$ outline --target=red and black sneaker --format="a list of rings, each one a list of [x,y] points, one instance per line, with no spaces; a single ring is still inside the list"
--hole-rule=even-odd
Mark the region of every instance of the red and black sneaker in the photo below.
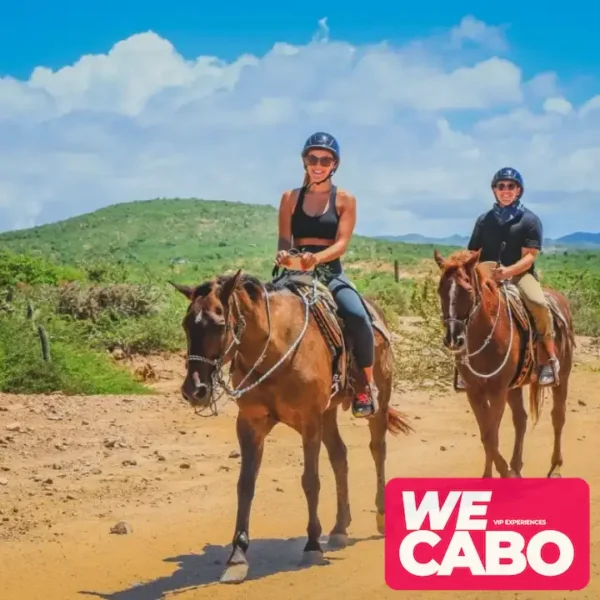
[[[363,391],[356,394],[353,400],[352,410],[354,417],[371,417],[376,413],[379,407],[378,402],[378,391],[374,382],[367,385]]]

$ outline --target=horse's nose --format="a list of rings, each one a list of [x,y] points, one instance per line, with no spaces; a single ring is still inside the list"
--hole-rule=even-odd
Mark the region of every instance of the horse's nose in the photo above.
[[[194,393],[194,397],[198,400],[204,400],[206,397],[208,393],[208,386],[202,382],[198,382],[195,386]]]

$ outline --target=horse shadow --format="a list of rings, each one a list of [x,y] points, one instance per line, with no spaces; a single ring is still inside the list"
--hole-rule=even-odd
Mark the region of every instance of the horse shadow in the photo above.
[[[110,593],[84,590],[78,593],[105,600],[162,600],[166,595],[220,584],[219,579],[224,569],[232,546],[205,544],[201,554],[189,554],[166,558],[163,562],[178,563],[179,568],[170,575],[161,577],[142,583],[137,583],[126,589]],[[253,539],[247,554],[250,567],[246,581],[261,579],[278,573],[293,572],[311,568],[319,568],[327,566],[342,557],[335,557],[335,553],[344,549],[330,548],[324,543],[324,561],[317,565],[300,565],[306,537],[296,537],[287,539]],[[349,538],[346,549],[360,542],[383,539],[384,535],[375,535],[363,538]]]

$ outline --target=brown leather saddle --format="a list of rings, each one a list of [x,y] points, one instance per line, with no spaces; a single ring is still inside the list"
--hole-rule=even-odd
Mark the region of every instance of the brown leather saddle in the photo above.
[[[348,391],[352,384],[350,375],[354,367],[354,361],[352,349],[352,341],[346,333],[346,329],[343,321],[338,312],[335,300],[328,288],[313,271],[304,271],[284,270],[281,275],[274,277],[273,282],[284,286],[310,304],[310,311],[330,351],[332,359],[332,397],[339,393]],[[387,343],[391,345],[391,335],[388,329],[372,305],[358,294],[370,317],[372,326],[379,332]]]

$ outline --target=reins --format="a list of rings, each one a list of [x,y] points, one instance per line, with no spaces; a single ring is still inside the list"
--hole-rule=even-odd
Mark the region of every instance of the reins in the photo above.
[[[470,372],[476,376],[484,379],[488,379],[498,374],[507,364],[512,349],[513,337],[513,330],[514,326],[506,282],[504,281],[498,284],[502,291],[499,291],[498,298],[498,307],[492,328],[482,344],[477,350],[469,353],[469,328],[471,327],[473,318],[480,309],[483,303],[483,292],[479,278],[479,274],[475,271],[476,285],[477,291],[474,305],[465,319],[450,318],[444,319],[445,324],[451,321],[460,322],[464,327],[465,345],[464,350],[457,354],[461,354],[460,362],[468,368]],[[499,320],[502,302],[502,292],[503,290],[507,314],[510,326],[509,335],[509,344],[503,360],[499,367],[490,373],[482,373],[474,369],[469,362],[469,358],[477,355],[485,349],[492,340]]]
[[[246,321],[240,307],[237,295],[234,291],[229,302],[227,323],[224,336],[231,332],[232,340],[223,353],[215,359],[210,359],[201,355],[188,354],[187,362],[203,362],[214,367],[211,377],[213,390],[218,387],[222,390],[216,400],[212,393],[210,405],[213,416],[217,415],[216,403],[225,392],[236,400],[246,393],[266,380],[288,357],[294,351],[301,341],[308,327],[310,307],[318,300],[317,280],[313,279],[311,293],[300,296],[305,306],[305,315],[303,327],[296,340],[278,361],[255,381],[242,389],[242,385],[264,360],[271,340],[272,328],[269,294],[261,282],[261,288],[264,295],[268,327],[267,338],[261,354],[236,388],[232,388],[224,381],[222,370],[227,361],[227,355],[235,347],[239,347],[242,342],[242,336],[246,328]],[[237,318],[232,315],[231,304],[232,299],[236,310]],[[240,350],[236,350],[236,354],[241,354]]]

